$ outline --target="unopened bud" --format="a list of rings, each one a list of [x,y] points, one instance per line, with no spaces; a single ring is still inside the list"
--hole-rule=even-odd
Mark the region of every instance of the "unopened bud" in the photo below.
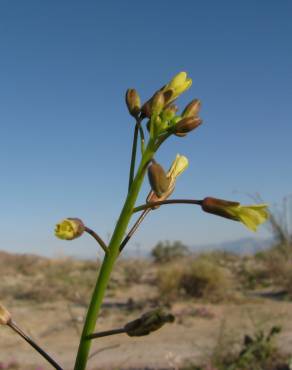
[[[182,114],[183,119],[184,118],[189,117],[197,117],[198,114],[201,106],[201,101],[197,99],[195,99],[189,103],[185,108]]]
[[[75,218],[68,218],[56,225],[55,231],[55,235],[59,238],[65,240],[72,240],[77,238],[81,236],[85,230],[85,226],[81,219]]]
[[[152,162],[150,166],[148,168],[148,176],[151,187],[155,194],[159,197],[168,190],[170,182],[170,178],[167,177],[165,172],[161,165],[160,165],[156,162]]]
[[[177,123],[175,127],[175,132],[174,130],[175,135],[179,136],[181,137],[186,136],[187,133],[193,130],[199,126],[202,122],[202,121],[199,117],[195,118],[191,117],[186,117],[188,118],[184,118]]]
[[[12,317],[11,316],[10,312],[2,305],[0,303],[0,325],[6,325],[10,322]]]
[[[241,203],[237,202],[234,202],[215,198],[211,197],[207,197],[203,199],[202,204],[201,206],[204,211],[210,213],[223,217],[232,219],[234,218],[230,212],[229,213],[230,206],[232,210],[233,207],[239,207]]]
[[[126,104],[128,108],[129,112],[132,116],[137,117],[140,112],[141,107],[141,103],[140,98],[136,90],[134,89],[128,89],[126,93]]]
[[[163,110],[162,115],[162,119],[167,121],[171,121],[175,116],[176,112],[178,111],[178,107],[175,105],[169,105]]]
[[[145,103],[144,104],[141,109],[142,116],[149,118],[151,117],[151,99],[149,100]]]
[[[144,336],[150,334],[150,333],[159,329],[166,323],[174,323],[175,317],[170,313],[165,312],[163,309],[155,309],[144,314],[139,318],[133,321],[126,324],[124,328],[127,335],[132,336],[130,337],[137,336]]]
[[[151,101],[151,114],[159,115],[164,107],[165,103],[164,95],[162,92],[158,91],[153,97]]]

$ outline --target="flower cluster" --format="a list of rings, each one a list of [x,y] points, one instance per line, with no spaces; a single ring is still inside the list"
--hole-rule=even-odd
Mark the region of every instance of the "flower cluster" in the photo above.
[[[140,118],[148,118],[147,127],[152,137],[158,137],[164,134],[174,134],[182,137],[199,126],[203,122],[198,116],[200,108],[200,101],[197,99],[193,100],[183,111],[181,115],[177,115],[178,107],[172,103],[184,92],[189,89],[192,84],[192,80],[188,78],[186,72],[180,72],[167,84],[153,94],[154,95],[141,106],[139,95],[135,89],[128,89],[126,95],[126,101],[130,114],[136,117],[140,114]]]
[[[180,72],[167,84],[154,93],[152,97],[144,103],[142,107],[138,93],[133,89],[128,90],[126,99],[129,110],[131,114],[137,117],[138,109],[142,118],[148,118],[147,127],[151,136],[158,137],[166,134],[173,134],[180,137],[184,137],[191,131],[198,127],[203,122],[198,115],[201,107],[201,103],[199,99],[192,100],[185,108],[179,116],[177,113],[178,107],[172,103],[184,92],[192,86],[192,80],[188,78],[186,72]],[[226,201],[210,197],[201,201],[202,209],[206,212],[241,222],[250,230],[256,231],[258,227],[268,219],[267,205],[263,204],[244,206],[237,202]],[[147,197],[147,202],[150,203],[160,202],[167,199],[174,191],[176,179],[188,166],[188,159],[178,154],[169,171],[166,173],[161,165],[153,159],[148,168],[148,176],[150,184],[152,190]],[[153,210],[160,206],[153,206]]]

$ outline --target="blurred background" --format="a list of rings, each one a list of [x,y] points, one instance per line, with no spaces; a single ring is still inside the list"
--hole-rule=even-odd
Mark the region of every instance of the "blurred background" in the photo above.
[[[186,205],[162,207],[146,219],[127,247],[113,275],[98,325],[100,330],[115,328],[137,317],[146,310],[161,306],[171,310],[176,316],[176,322],[143,339],[133,339],[122,335],[95,342],[90,368],[129,369],[248,370],[291,370],[292,320],[291,311],[292,283],[292,189],[291,139],[292,55],[292,4],[290,0],[200,1],[76,1],[2,0],[0,4],[0,169],[0,226],[0,299],[17,315],[17,319],[31,335],[46,346],[68,369],[72,367],[78,339],[102,252],[88,235],[71,242],[59,240],[54,235],[55,224],[66,217],[79,217],[108,242],[127,193],[128,179],[134,121],[127,111],[124,96],[127,88],[136,88],[144,101],[180,71],[187,71],[194,84],[177,102],[181,110],[194,98],[201,99],[203,125],[184,138],[170,137],[155,157],[167,169],[178,153],[188,157],[190,166],[179,179],[173,197],[199,199],[209,196],[248,203],[266,202],[270,205],[272,219],[254,235],[241,224],[204,213],[197,207]],[[0,331],[0,369],[49,369],[43,361],[7,329]],[[138,203],[144,203],[150,187],[146,178]]]

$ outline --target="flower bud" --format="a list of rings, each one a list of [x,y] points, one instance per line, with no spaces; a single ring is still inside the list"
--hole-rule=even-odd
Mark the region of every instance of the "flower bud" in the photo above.
[[[188,167],[188,159],[184,156],[177,154],[177,155],[170,168],[166,175],[167,179],[169,179],[169,184],[167,188],[160,196],[158,195],[153,191],[151,191],[147,197],[146,202],[148,203],[152,203],[165,200],[172,194],[175,188],[176,180],[179,175]],[[159,208],[159,206],[155,206],[151,209],[155,209]]]
[[[170,121],[174,118],[177,111],[178,111],[178,107],[175,105],[169,105],[163,110],[162,115],[162,119],[166,121]]]
[[[136,118],[140,112],[141,104],[140,98],[136,90],[134,89],[128,89],[126,93],[126,104],[128,108],[129,112],[132,116]]]
[[[185,72],[179,72],[163,89],[163,91],[165,95],[165,100],[168,104],[169,103],[174,100],[185,91],[192,85],[192,80],[189,78],[187,78],[187,73]]]
[[[202,122],[202,120],[198,117],[195,118],[191,117],[186,117],[181,120],[176,124],[174,132],[176,136],[180,136],[181,137],[186,136],[187,133],[193,130],[199,126]]]
[[[55,231],[55,235],[59,238],[65,240],[72,240],[77,238],[81,236],[85,230],[85,226],[81,219],[75,218],[68,218],[63,220],[63,221],[56,225]]]
[[[144,314],[139,318],[126,324],[124,328],[127,335],[132,337],[135,336],[144,336],[150,334],[150,333],[159,329],[166,323],[174,323],[175,317],[170,313],[165,312],[163,309],[155,309]]]
[[[165,192],[167,191],[170,183],[170,179],[167,177],[165,172],[161,165],[160,165],[156,162],[154,160],[148,168],[148,176],[151,187],[155,194],[159,197]]]
[[[143,118],[145,117],[150,118],[151,116],[151,99],[149,100],[145,103],[143,105],[141,109],[141,111]]]
[[[0,303],[0,325],[6,325],[10,322],[12,317],[11,316],[10,312],[2,305]]]
[[[203,199],[201,208],[206,212],[221,216],[222,217],[228,218],[232,219],[233,218],[229,211],[227,210],[231,207],[237,207],[241,204],[239,202],[235,202],[229,201],[224,200],[211,197],[207,197]]]
[[[184,118],[189,117],[197,117],[198,114],[201,106],[201,104],[200,100],[196,99],[194,99],[186,106],[182,114],[183,119]]]
[[[187,84],[188,86],[189,82],[187,78],[187,73],[185,72],[181,72],[174,76],[172,80],[170,81],[169,86],[170,87],[174,89],[183,89]]]
[[[164,95],[162,92],[158,91],[153,97],[151,101],[151,114],[159,115],[164,107],[165,103]]]

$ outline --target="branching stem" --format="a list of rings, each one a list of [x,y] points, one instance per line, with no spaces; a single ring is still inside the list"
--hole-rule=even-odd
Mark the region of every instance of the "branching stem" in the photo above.
[[[137,145],[139,130],[141,136],[141,132],[142,130],[141,143],[143,146],[144,144],[144,135],[143,131],[141,127],[141,119],[137,117],[134,133],[132,148],[131,161],[130,169],[129,180],[128,190],[129,192],[132,185],[135,173],[136,156],[137,152]]]
[[[143,211],[154,208],[155,207],[164,205],[169,204],[189,204],[202,205],[202,200],[182,199],[173,199],[171,200],[166,200],[154,202],[150,202],[134,208],[133,212],[135,213],[136,212]]]
[[[108,252],[108,248],[104,241],[102,239],[96,232],[89,228],[85,226],[85,231],[93,237],[104,251],[106,253]]]
[[[89,340],[93,339],[107,336],[114,335],[122,333],[125,333],[125,329],[123,328],[119,329],[115,329],[101,332],[94,333],[88,336],[87,339]]]
[[[11,320],[6,324],[12,329],[19,335],[28,343],[44,358],[57,370],[63,370],[61,366],[56,363],[55,360],[50,357],[47,352],[46,352],[37,344],[26,334],[18,327],[14,321]]]
[[[136,231],[144,219],[145,219],[146,215],[152,210],[149,208],[145,210],[144,210],[142,214],[139,217],[128,233],[122,242],[120,246],[120,253],[124,248],[125,246]]]

